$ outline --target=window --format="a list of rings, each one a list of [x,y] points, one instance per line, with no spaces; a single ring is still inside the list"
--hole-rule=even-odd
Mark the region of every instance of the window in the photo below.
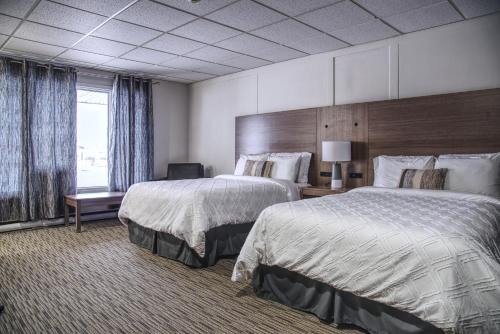
[[[107,163],[108,153],[108,106],[109,92],[101,90],[77,89],[77,186],[79,190],[100,188],[107,191],[108,185],[108,167]]]

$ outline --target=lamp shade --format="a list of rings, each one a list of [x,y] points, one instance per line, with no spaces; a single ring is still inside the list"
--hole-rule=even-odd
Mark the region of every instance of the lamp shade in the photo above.
[[[351,141],[322,141],[322,161],[331,161],[335,162],[350,161],[351,159]]]

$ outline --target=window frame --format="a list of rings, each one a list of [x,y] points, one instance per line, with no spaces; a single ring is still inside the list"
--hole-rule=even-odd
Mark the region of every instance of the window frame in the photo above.
[[[95,86],[89,85],[77,84],[76,90],[83,90],[95,92],[108,93],[108,110],[107,115],[108,121],[108,125],[106,133],[107,141],[107,147],[109,147],[109,116],[110,110],[109,110],[111,103],[111,96],[112,88],[104,88],[101,86]],[[76,181],[77,183],[77,190],[76,188],[78,194],[82,193],[105,192],[110,192],[109,185],[109,178],[108,181],[108,185],[106,186],[82,187],[78,187],[78,177]],[[77,104],[78,106],[78,99]],[[108,156],[109,158],[109,151]],[[77,113],[78,115],[78,110]]]

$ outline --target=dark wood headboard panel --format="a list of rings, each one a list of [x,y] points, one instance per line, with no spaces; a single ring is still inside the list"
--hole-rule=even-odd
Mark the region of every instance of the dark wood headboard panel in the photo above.
[[[345,175],[347,186],[354,187],[373,184],[373,168],[372,159],[379,155],[436,155],[450,153],[477,153],[500,152],[500,88],[477,91],[364,103],[243,116],[236,118],[236,158],[242,153],[307,151],[314,153],[310,171],[310,184],[327,184],[331,178],[319,176],[321,171],[331,172],[331,163],[321,163],[321,141],[326,140],[349,140],[353,142],[352,162],[345,165],[342,171],[363,173],[363,179],[350,179]]]
[[[373,168],[372,159],[379,155],[436,155],[450,153],[477,153],[500,152],[500,89],[486,90],[421,97],[368,103],[368,113],[369,171],[368,184],[373,184]]]
[[[313,153],[309,175],[309,182],[316,185],[316,178],[317,170],[316,166],[317,134],[317,108],[307,109],[252,115],[236,117],[236,161],[240,154],[253,154],[267,152],[309,152]]]

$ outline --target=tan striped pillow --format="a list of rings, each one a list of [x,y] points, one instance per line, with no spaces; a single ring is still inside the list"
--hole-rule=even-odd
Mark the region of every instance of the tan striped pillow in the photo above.
[[[244,176],[251,176],[270,177],[273,164],[273,161],[263,161],[247,160],[245,164],[244,170],[243,173]]]
[[[441,169],[406,169],[402,171],[402,174],[400,179],[399,188],[429,189],[438,190],[443,190],[445,182],[448,169],[443,168]]]

